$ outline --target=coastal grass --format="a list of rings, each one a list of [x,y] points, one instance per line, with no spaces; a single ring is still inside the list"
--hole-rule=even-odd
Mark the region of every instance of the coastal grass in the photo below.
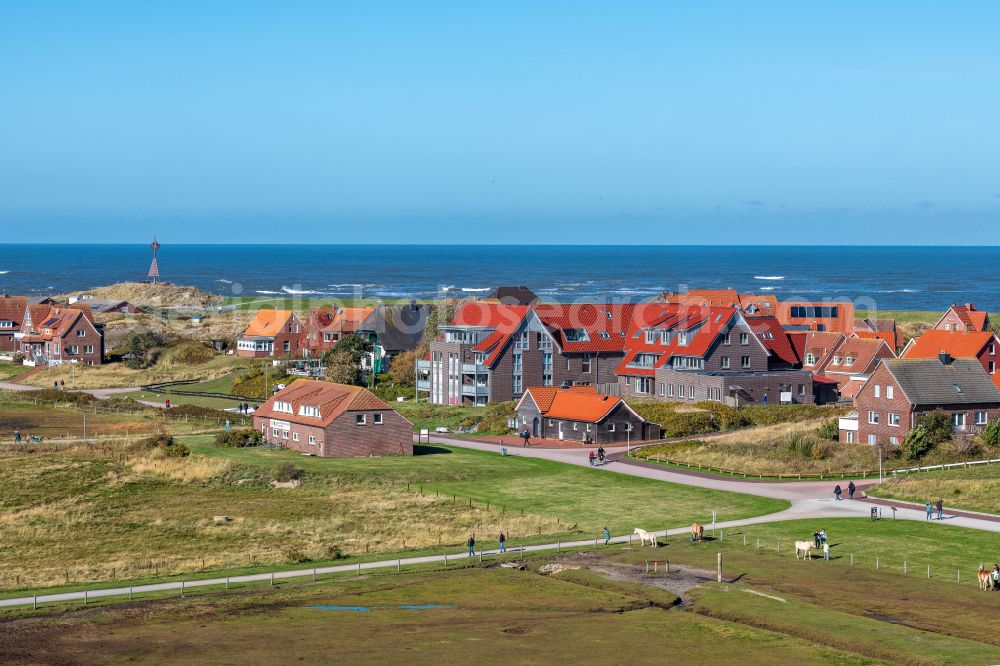
[[[997,514],[1000,514],[1000,465],[995,464],[950,470],[936,470],[925,473],[919,473],[891,478],[868,491],[874,496],[923,504],[928,501],[935,502],[941,497],[947,507]]]
[[[256,663],[326,663],[333,654],[342,663],[411,663],[422,664],[604,662],[664,660],[686,663],[695,655],[711,655],[713,663],[780,665],[791,663],[884,664],[849,651],[813,644],[807,640],[650,603],[643,593],[629,587],[610,585],[603,589],[555,576],[501,569],[468,568],[454,571],[336,579],[293,589],[149,602],[139,614],[127,606],[101,608],[50,618],[21,619],[8,622],[0,642],[0,655],[6,663],[31,663],[42,652],[71,663],[113,663],[136,660],[163,663],[235,663],[250,653]],[[361,607],[371,611],[338,610],[330,607]],[[431,606],[422,610],[403,607]]]
[[[234,381],[242,374],[237,372],[224,375],[206,381],[193,384],[187,384],[173,388],[169,387],[164,389],[165,393],[155,393],[139,390],[121,394],[121,397],[130,398],[135,400],[162,404],[169,398],[172,406],[191,405],[221,410],[235,407],[244,401],[235,397],[225,398],[183,395],[175,391],[216,393],[227,394],[232,392]]]
[[[251,366],[253,360],[231,355],[216,355],[206,362],[198,364],[185,363],[176,357],[171,350],[167,350],[151,368],[133,371],[121,363],[111,363],[98,366],[78,366],[74,364],[63,364],[46,368],[26,379],[24,384],[43,388],[52,386],[54,381],[65,381],[67,389],[91,389],[135,387],[163,382],[194,379],[206,381],[226,376]]]
[[[514,403],[502,403],[481,407],[458,405],[442,405],[408,400],[404,402],[392,402],[392,407],[401,415],[413,423],[414,433],[426,428],[432,433],[439,427],[447,428],[449,432],[459,433],[464,429],[475,430],[475,434],[501,435],[510,433],[507,423],[506,415],[514,416]]]
[[[0,381],[9,381],[18,377],[32,369],[19,364],[15,365],[14,363],[7,361],[0,361]]]
[[[631,532],[636,525],[659,529],[705,519],[714,508],[721,517],[736,518],[772,512],[788,506],[784,501],[678,486],[545,461],[423,446],[414,457],[334,459],[309,458],[287,451],[216,448],[210,436],[177,437],[194,452],[187,458],[169,460],[124,444],[0,450],[0,531],[5,564],[0,589],[34,588],[85,581],[107,581],[254,566],[268,566],[395,553],[411,554],[459,547],[472,532],[484,547],[492,547],[501,529],[514,544],[597,537],[605,525],[617,533]],[[301,488],[275,489],[267,485],[282,462],[303,469]],[[228,515],[231,521],[218,525],[213,516]]]

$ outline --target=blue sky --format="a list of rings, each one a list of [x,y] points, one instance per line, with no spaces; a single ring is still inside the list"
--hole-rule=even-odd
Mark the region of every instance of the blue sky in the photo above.
[[[894,244],[1000,243],[1000,6],[995,3],[867,2],[824,3],[766,2],[483,3],[139,2],[51,3],[3,3],[0,14],[0,239],[9,242],[146,242],[154,231],[166,242],[526,242]]]

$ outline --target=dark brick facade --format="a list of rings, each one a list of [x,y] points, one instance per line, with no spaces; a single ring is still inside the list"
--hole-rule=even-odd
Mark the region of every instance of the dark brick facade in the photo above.
[[[529,398],[522,401],[517,411],[517,431],[526,430],[536,437],[574,441],[587,441],[596,445],[659,439],[661,433],[658,425],[647,423],[622,402],[598,423],[576,420],[550,418],[541,414],[533,401]]]
[[[364,410],[344,412],[325,428],[296,421],[297,417],[290,414],[287,418],[273,420],[289,423],[290,429],[273,428],[269,417],[254,417],[254,427],[264,435],[266,441],[293,450],[325,457],[413,455],[413,437],[412,424],[391,409],[379,410]],[[358,416],[364,416],[364,424],[358,424]],[[382,423],[376,423],[376,415],[381,415]],[[315,437],[314,443],[310,443],[309,436]]]

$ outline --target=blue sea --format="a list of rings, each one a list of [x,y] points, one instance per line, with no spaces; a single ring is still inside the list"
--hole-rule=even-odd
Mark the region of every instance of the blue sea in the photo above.
[[[773,293],[780,299],[848,299],[866,308],[940,310],[955,302],[971,302],[991,310],[1000,307],[1000,247],[647,246],[318,245],[163,245],[158,254],[161,279],[228,296],[271,298],[285,296],[415,298],[484,294],[499,285],[526,285],[545,299],[563,301],[588,300],[642,301],[661,291],[691,288],[731,288],[749,292]],[[0,244],[0,292],[35,295],[64,293],[123,281],[144,279],[152,255],[147,245],[118,245]]]

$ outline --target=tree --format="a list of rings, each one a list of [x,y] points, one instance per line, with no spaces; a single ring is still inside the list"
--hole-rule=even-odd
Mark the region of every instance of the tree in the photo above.
[[[839,420],[835,418],[824,421],[816,430],[816,435],[822,439],[826,440],[835,441],[839,441]]]
[[[951,417],[941,409],[937,409],[926,414],[920,419],[919,424],[924,428],[928,442],[933,446],[948,441],[951,437],[952,432],[951,427]]]
[[[988,446],[994,448],[1000,448],[1000,419],[992,419],[980,434],[981,441]]]
[[[155,364],[158,349],[167,343],[163,336],[155,332],[147,330],[138,330],[129,334],[126,341],[129,357],[126,365],[131,369],[143,369]]]
[[[416,350],[399,353],[393,359],[388,373],[391,381],[400,386],[412,387],[414,383],[415,365],[419,357]]]
[[[356,385],[360,385],[360,368],[358,363],[350,352],[346,351],[338,351],[335,349],[324,354],[323,358],[323,362],[325,366],[325,376],[330,381],[343,384]]]
[[[901,447],[902,457],[907,460],[915,460],[921,457],[931,450],[934,446],[929,437],[927,429],[923,425],[919,425],[908,432],[902,443]]]

